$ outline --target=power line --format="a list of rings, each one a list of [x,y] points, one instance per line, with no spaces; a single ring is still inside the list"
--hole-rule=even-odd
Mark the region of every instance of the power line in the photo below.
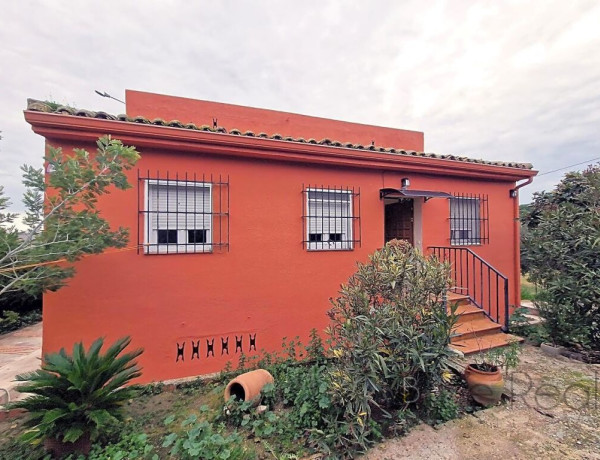
[[[574,164],[564,167],[549,171],[537,175],[537,177],[538,177],[556,172],[571,168],[572,167],[581,165],[589,163],[600,160],[600,157],[588,160],[578,163]]]

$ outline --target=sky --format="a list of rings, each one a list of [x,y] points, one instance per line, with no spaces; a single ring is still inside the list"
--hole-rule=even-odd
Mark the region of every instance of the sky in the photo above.
[[[600,1],[550,0],[528,1],[327,1],[214,1],[125,1],[22,1],[2,3],[0,23],[0,180],[16,211],[23,210],[19,200],[23,192],[19,166],[25,163],[42,166],[43,139],[32,132],[22,115],[28,97],[117,114],[125,111],[121,103],[97,96],[93,90],[105,91],[120,99],[130,89],[271,109],[425,132],[425,151],[494,160],[530,162],[542,173],[600,157]],[[542,175],[521,191],[521,203],[529,202],[534,191],[551,190],[565,171]]]

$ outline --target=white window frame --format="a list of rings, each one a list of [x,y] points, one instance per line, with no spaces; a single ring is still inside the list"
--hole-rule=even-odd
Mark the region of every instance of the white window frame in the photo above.
[[[306,188],[306,202],[305,204],[307,212],[306,225],[305,229],[306,233],[305,237],[307,248],[310,251],[350,250],[354,250],[353,239],[353,228],[354,224],[353,213],[353,202],[354,198],[352,190],[346,190],[322,188]],[[347,233],[342,232],[342,241],[310,241],[310,229],[311,219],[315,219],[318,217],[311,217],[310,196],[311,192],[341,193],[348,195],[348,216],[328,216],[327,219],[342,219],[342,225],[346,227]],[[339,201],[333,200],[317,200],[313,200],[318,203],[340,203]]]
[[[478,246],[482,245],[482,236],[481,238],[482,225],[481,199],[476,197],[450,197],[450,240],[451,246]],[[468,202],[475,203],[474,209],[476,210],[475,216],[467,210],[465,215],[461,216],[459,212],[458,216],[453,217],[453,209],[458,213],[458,206],[453,207],[452,202],[463,203]],[[454,231],[468,231],[468,238],[454,238]],[[461,228],[456,228],[457,223]],[[465,225],[460,225],[462,223]]]
[[[208,253],[212,252],[213,246],[213,202],[212,183],[208,182],[199,182],[180,180],[145,179],[144,202],[146,206],[144,220],[144,254]],[[176,230],[178,233],[178,243],[167,244],[158,244],[158,230],[151,229],[152,215],[159,216],[155,213],[154,205],[150,191],[150,186],[166,186],[186,190],[186,188],[194,187],[208,189],[208,201],[210,205],[209,212],[208,228],[194,229],[185,229],[173,228],[168,230]],[[188,230],[207,230],[206,243],[188,243]]]

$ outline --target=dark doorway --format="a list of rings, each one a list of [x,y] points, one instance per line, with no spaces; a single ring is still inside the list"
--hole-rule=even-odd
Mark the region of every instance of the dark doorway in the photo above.
[[[408,241],[412,245],[414,245],[414,213],[413,200],[406,199],[406,200],[401,199],[400,201],[388,204],[385,205],[385,243],[393,239],[399,239]]]

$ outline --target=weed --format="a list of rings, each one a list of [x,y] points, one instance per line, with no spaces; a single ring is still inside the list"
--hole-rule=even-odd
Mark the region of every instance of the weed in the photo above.
[[[208,460],[214,459],[229,460],[238,460],[255,458],[255,452],[248,449],[243,445],[241,436],[235,432],[229,434],[225,433],[225,428],[224,424],[214,425],[205,420],[198,420],[198,416],[194,414],[187,417],[181,424],[181,429],[166,436],[162,444],[162,448],[170,448],[169,452],[172,457],[184,460],[202,458]],[[170,416],[165,420],[165,424],[169,425],[174,422],[174,417]]]
[[[438,391],[429,393],[424,400],[424,404],[429,420],[434,424],[439,424],[457,418],[459,411],[459,406],[452,393],[443,388]]]

